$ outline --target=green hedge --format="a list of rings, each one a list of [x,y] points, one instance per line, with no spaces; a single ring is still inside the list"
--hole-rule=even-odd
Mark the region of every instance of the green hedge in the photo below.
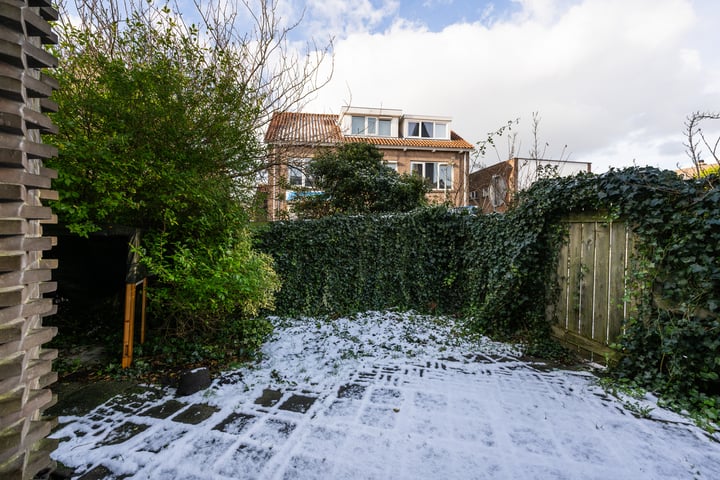
[[[404,214],[352,216],[333,216],[315,220],[274,222],[261,235],[260,249],[275,258],[275,267],[284,282],[275,300],[276,312],[283,315],[341,315],[361,311],[393,308],[471,316],[475,329],[503,335],[544,324],[544,296],[537,297],[537,291],[544,292],[546,273],[554,268],[556,247],[549,247],[546,229],[526,227],[518,223],[515,215],[476,216],[454,213],[444,207],[431,207]],[[553,241],[560,242],[559,230],[555,230]]]
[[[443,208],[431,208],[405,214],[350,216],[334,216],[313,220],[278,222],[272,223],[262,236],[260,248],[275,258],[275,267],[283,281],[283,286],[276,298],[276,312],[289,315],[338,315],[367,310],[392,308],[449,311],[456,308],[459,296],[451,292],[448,286],[451,273],[460,269],[460,258],[456,253],[463,243],[461,224],[464,219],[450,214]]]

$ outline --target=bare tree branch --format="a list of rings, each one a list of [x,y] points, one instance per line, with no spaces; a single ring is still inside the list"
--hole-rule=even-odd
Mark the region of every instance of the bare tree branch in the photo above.
[[[194,11],[182,13],[176,3],[172,8],[167,4],[157,6],[150,2],[139,0],[60,0],[60,24],[102,33],[96,46],[99,51],[114,58],[123,55],[123,46],[118,41],[118,33],[130,19],[130,13],[136,14],[138,19],[148,25],[181,30],[187,35],[195,28],[201,41],[207,42],[208,61],[216,61],[218,55],[230,54],[238,64],[234,66],[238,82],[254,92],[263,103],[254,127],[260,132],[266,126],[274,112],[300,110],[313,95],[330,81],[334,69],[333,38],[321,43],[313,39],[301,45],[291,41],[290,37],[299,27],[303,19],[304,11],[295,21],[285,24],[278,14],[278,0],[230,0],[223,2],[193,0]],[[199,26],[187,23],[189,17],[197,15]]]
[[[696,175],[700,177],[703,169],[704,161],[702,157],[703,150],[700,146],[701,140],[718,165],[720,165],[720,160],[718,157],[718,145],[720,141],[720,136],[712,146],[706,139],[701,127],[701,122],[708,120],[720,120],[720,112],[702,112],[698,111],[689,115],[685,122],[685,135],[688,143],[682,143],[686,148],[686,153],[690,158],[696,171]]]

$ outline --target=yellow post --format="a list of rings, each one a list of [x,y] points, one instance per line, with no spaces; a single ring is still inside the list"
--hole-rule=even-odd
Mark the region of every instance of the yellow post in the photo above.
[[[134,328],[135,308],[136,284],[132,283],[128,283],[126,286],[124,324],[122,368],[128,368],[132,362],[133,344]]]

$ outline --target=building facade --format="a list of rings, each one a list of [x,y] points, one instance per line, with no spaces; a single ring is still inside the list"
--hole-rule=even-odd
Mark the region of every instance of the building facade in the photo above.
[[[447,203],[457,206],[467,205],[470,156],[473,146],[451,130],[452,121],[450,117],[405,114],[399,109],[367,108],[345,106],[339,115],[283,112],[277,113],[272,117],[265,138],[271,157],[266,184],[260,187],[267,197],[266,207],[270,221],[292,217],[292,204],[298,195],[311,193],[314,186],[311,178],[305,174],[305,166],[321,151],[334,148],[343,143],[362,142],[372,144],[382,152],[386,164],[401,174],[408,173],[420,175],[430,183],[432,188],[427,198],[432,203]]]
[[[541,178],[573,176],[579,172],[591,172],[591,163],[561,160],[517,158],[513,158],[473,172],[469,174],[469,195],[468,204],[476,207],[484,213],[505,212],[517,192],[525,189]]]

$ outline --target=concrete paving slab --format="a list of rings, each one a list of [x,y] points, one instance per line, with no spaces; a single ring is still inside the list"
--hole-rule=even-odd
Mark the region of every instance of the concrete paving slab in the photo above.
[[[149,411],[163,412],[175,394],[169,388],[162,398],[140,400],[135,414],[103,405],[87,416],[67,417],[54,436],[62,440],[55,458],[76,468],[78,476],[104,470],[109,478],[156,479],[305,479],[437,479],[518,479],[671,479],[720,478],[720,444],[717,437],[696,427],[689,419],[662,409],[648,399],[633,399],[634,405],[606,393],[589,371],[565,371],[522,360],[514,347],[500,344],[469,342],[452,337],[453,325],[438,325],[435,319],[384,313],[338,320],[315,327],[315,322],[278,321],[277,335],[264,348],[264,360],[258,365],[219,377],[208,391],[182,398],[189,405],[174,415],[141,415]],[[447,341],[409,346],[404,331],[410,327],[415,335],[425,331]],[[349,356],[347,351],[363,351],[364,355]],[[639,405],[647,418],[636,415]],[[193,422],[177,421],[183,414]]]

